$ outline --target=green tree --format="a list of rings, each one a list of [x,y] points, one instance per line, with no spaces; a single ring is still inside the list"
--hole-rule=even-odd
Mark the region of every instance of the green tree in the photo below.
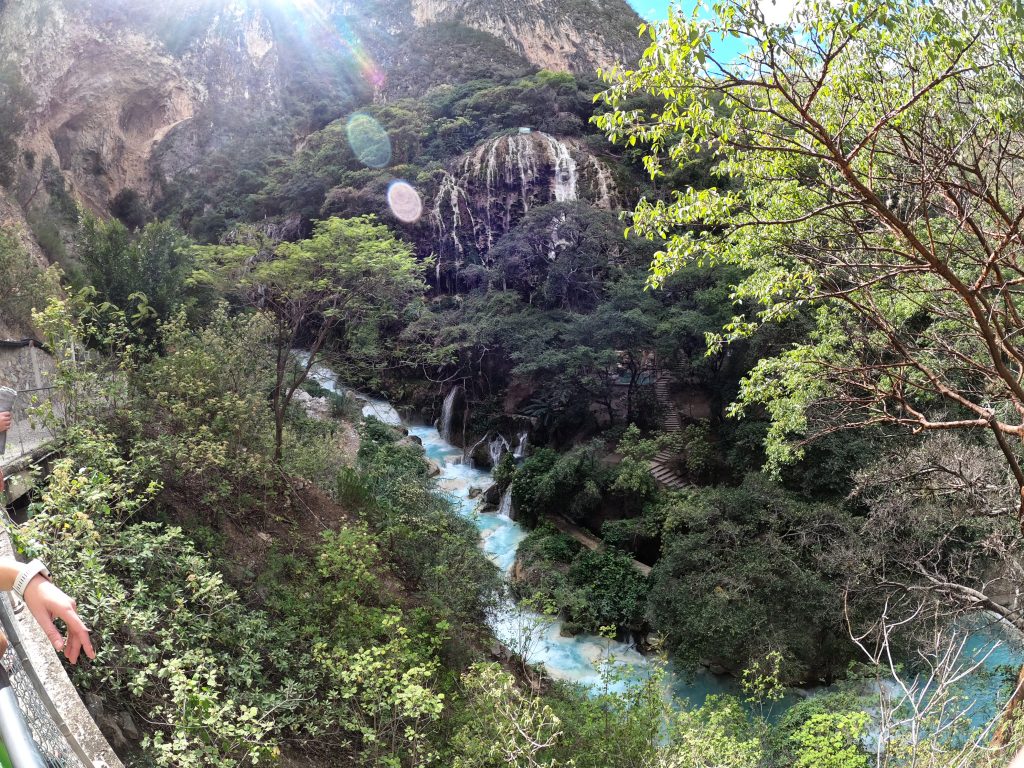
[[[690,20],[679,13],[652,30],[653,42],[636,69],[611,73],[603,100],[612,109],[597,120],[611,139],[650,147],[643,161],[653,176],[712,150],[721,187],[679,190],[671,201],[642,200],[632,215],[632,230],[642,236],[667,239],[654,264],[654,284],[687,264],[727,263],[748,270],[733,292],[740,310],[718,341],[748,337],[760,324],[791,318],[810,306],[818,326],[808,341],[781,355],[761,362],[743,390],[743,403],[764,403],[775,418],[768,444],[775,462],[798,457],[803,441],[836,429],[891,423],[916,430],[968,429],[989,431],[1001,447],[1020,488],[1024,488],[1018,441],[1024,409],[1024,356],[1014,339],[1024,324],[1017,308],[1016,274],[1023,268],[1015,244],[1022,221],[1017,182],[1021,161],[1015,149],[1024,115],[1014,50],[1024,33],[1024,18],[1012,4],[981,0],[959,13],[939,4],[897,0],[869,3],[805,0],[787,22],[769,21],[752,0],[716,2],[713,21]],[[744,56],[726,63],[712,52],[715,39],[733,34],[750,44]],[[663,102],[654,110],[630,109],[627,100],[640,92]]]
[[[453,764],[457,768],[502,768],[515,765],[524,768],[556,768],[567,764],[550,755],[562,734],[561,721],[543,698],[523,692],[514,677],[495,664],[480,664],[471,668],[463,677],[466,699],[464,723],[454,736],[453,745],[457,755]]]
[[[786,680],[832,679],[842,670],[851,652],[842,615],[842,584],[828,551],[850,546],[853,524],[847,512],[829,505],[806,503],[759,474],[752,474],[738,488],[718,487],[691,490],[663,502],[662,556],[653,569],[648,618],[683,664],[694,665],[711,658],[731,669],[746,668],[772,651],[781,651],[786,661],[782,674]]]
[[[1024,198],[1021,194],[1024,101],[1017,62],[1024,21],[1018,4],[987,0],[958,4],[889,0],[874,2],[806,0],[783,22],[767,18],[754,0],[725,0],[715,4],[711,20],[676,13],[652,30],[652,43],[636,69],[612,71],[603,100],[610,109],[597,120],[611,139],[649,148],[643,162],[653,177],[712,152],[719,187],[678,190],[671,200],[643,200],[632,214],[632,232],[665,242],[653,265],[655,285],[688,264],[726,263],[746,270],[733,292],[739,311],[715,342],[745,338],[766,323],[807,315],[815,325],[806,340],[761,361],[744,384],[736,411],[764,406],[773,419],[766,443],[774,467],[800,456],[807,442],[838,430],[885,426],[918,433],[963,430],[997,447],[1012,478],[1015,502],[1010,508],[974,507],[978,517],[1001,516],[1017,548],[1024,525],[1024,352],[1018,342],[1024,323],[1020,310]],[[982,590],[946,572],[939,552],[916,585],[967,607],[990,607]],[[743,56],[727,61],[714,54],[714,43],[727,35],[749,44]],[[634,108],[630,99],[640,93],[657,99],[654,109]],[[1024,629],[1020,616],[1002,611],[1003,618]]]
[[[189,282],[193,269],[190,240],[172,225],[166,222],[151,222],[134,234],[118,220],[103,221],[92,216],[84,216],[77,240],[77,255],[86,279],[96,290],[98,299],[126,311],[133,311],[135,323],[153,337],[156,333],[157,321],[167,321],[179,306],[187,303],[193,286]]]
[[[315,224],[312,238],[270,247],[264,240],[256,239],[256,244],[202,247],[195,249],[206,270],[219,276],[227,290],[239,291],[247,302],[270,315],[275,326],[274,345],[276,351],[275,380],[272,398],[275,425],[274,460],[280,462],[285,420],[289,404],[329,342],[340,351],[357,352],[360,345],[374,345],[381,325],[404,314],[426,288],[421,275],[425,264],[416,261],[411,246],[395,238],[390,230],[369,216],[350,219],[332,218]],[[302,343],[308,348],[308,358],[296,367],[292,351]]]

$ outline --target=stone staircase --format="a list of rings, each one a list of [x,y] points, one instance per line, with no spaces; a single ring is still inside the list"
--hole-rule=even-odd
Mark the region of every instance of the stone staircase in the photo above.
[[[678,456],[670,451],[663,451],[654,457],[650,462],[651,473],[658,484],[664,487],[675,490],[686,488],[688,484],[671,465]]]
[[[670,391],[670,386],[673,380],[673,375],[665,371],[659,371],[655,379],[655,394],[663,414],[663,430],[670,433],[677,433],[682,431],[682,417],[671,398]],[[688,484],[671,465],[678,456],[670,450],[663,450],[654,457],[650,462],[651,473],[657,483],[662,486],[671,489],[684,489]]]
[[[682,430],[682,418],[670,395],[670,385],[673,380],[672,374],[660,370],[655,379],[655,390],[656,398],[663,412],[663,429],[668,432],[678,432]]]

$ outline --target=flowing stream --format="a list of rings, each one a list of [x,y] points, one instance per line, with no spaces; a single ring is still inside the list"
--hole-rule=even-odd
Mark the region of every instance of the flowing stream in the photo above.
[[[435,427],[406,424],[395,408],[385,401],[354,392],[338,384],[335,374],[324,366],[314,366],[310,376],[328,390],[341,394],[354,395],[364,402],[363,413],[395,426],[405,426],[410,434],[420,440],[427,458],[439,467],[438,486],[456,502],[459,513],[474,523],[480,532],[482,549],[490,560],[508,576],[513,568],[518,547],[528,531],[509,517],[511,498],[503,498],[500,508],[494,512],[481,512],[481,498],[469,499],[472,488],[484,490],[493,483],[492,472],[474,467],[463,461],[463,450],[444,439]],[[490,617],[489,624],[498,639],[507,647],[523,655],[530,663],[542,665],[552,678],[601,687],[603,661],[612,656],[618,665],[621,681],[610,685],[611,690],[624,688],[628,679],[641,678],[650,668],[650,661],[629,644],[590,635],[562,636],[562,619],[543,616],[523,608],[506,598]],[[742,694],[737,681],[730,676],[713,674],[703,669],[693,673],[677,673],[669,662],[667,670],[668,685],[675,696],[696,706],[702,704],[708,695],[720,693]],[[1010,639],[1000,628],[984,627],[973,633],[967,641],[964,658],[981,658],[988,653],[984,666],[990,671],[1001,665],[1020,665],[1024,660],[1019,640]],[[981,705],[971,718],[980,724],[996,702],[998,683],[982,676],[965,691]],[[774,706],[771,715],[776,716],[801,697],[793,693]]]
[[[439,467],[438,486],[456,502],[459,513],[474,523],[480,532],[482,549],[490,560],[505,574],[509,574],[514,564],[518,547],[528,531],[509,517],[510,497],[494,512],[480,512],[480,498],[469,499],[471,488],[483,490],[493,483],[492,472],[476,468],[463,461],[463,450],[444,439],[434,426],[406,424],[394,407],[385,401],[349,390],[338,384],[335,374],[324,366],[313,366],[310,376],[325,388],[339,394],[354,395],[364,402],[362,413],[395,426],[405,426],[422,444],[426,457]],[[650,661],[629,644],[590,635],[562,636],[563,621],[521,608],[510,599],[505,599],[489,618],[489,624],[496,637],[507,647],[524,655],[530,663],[542,665],[550,676],[559,680],[577,682],[596,687],[601,686],[603,661],[610,657],[623,668],[618,671],[624,680],[610,685],[613,690],[626,686],[625,679],[641,677],[650,667]],[[691,674],[676,674],[669,666],[668,677],[673,693],[699,706],[710,693],[740,693],[732,677],[714,675],[704,670]]]

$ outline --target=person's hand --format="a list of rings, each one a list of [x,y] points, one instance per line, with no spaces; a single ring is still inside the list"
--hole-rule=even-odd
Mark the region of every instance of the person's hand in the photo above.
[[[90,660],[96,657],[90,640],[89,631],[77,613],[76,601],[68,596],[41,574],[32,578],[24,592],[24,600],[30,611],[58,652],[62,652],[72,665],[77,662],[80,653],[83,649]],[[67,638],[63,637],[53,622],[58,618],[63,620],[68,629]]]
[[[0,415],[0,433],[4,433],[10,429],[12,422],[12,416],[10,412],[2,412]]]

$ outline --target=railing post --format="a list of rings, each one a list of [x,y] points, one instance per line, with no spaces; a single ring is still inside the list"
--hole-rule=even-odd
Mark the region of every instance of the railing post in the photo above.
[[[0,665],[0,736],[6,749],[12,768],[48,768],[35,743],[21,710],[7,671]]]

